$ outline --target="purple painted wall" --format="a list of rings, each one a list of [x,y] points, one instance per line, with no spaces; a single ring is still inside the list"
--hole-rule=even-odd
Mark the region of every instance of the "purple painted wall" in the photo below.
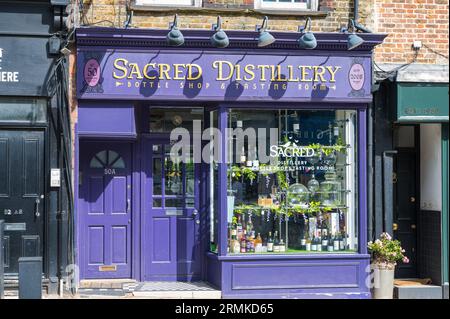
[[[99,101],[94,103],[90,102],[80,101],[78,108],[78,136],[83,137],[97,137],[136,138],[137,134],[136,133],[135,112],[133,103],[127,102],[123,102],[119,103],[110,101],[109,102]]]
[[[173,49],[164,47],[166,30],[124,30],[99,28],[77,29],[78,64],[77,69],[77,94],[80,106],[77,132],[79,137],[136,138],[140,121],[146,121],[145,111],[139,116],[141,105],[148,106],[147,101],[155,105],[179,102],[186,106],[201,101],[220,107],[219,126],[226,127],[228,107],[289,108],[358,109],[358,133],[359,201],[358,205],[359,229],[359,252],[352,254],[242,256],[226,256],[226,201],[224,195],[220,200],[219,254],[206,253],[202,277],[221,288],[224,298],[239,297],[263,298],[272,297],[299,298],[370,298],[370,292],[365,283],[370,257],[367,252],[366,152],[366,103],[371,102],[371,49],[382,41],[384,35],[360,34],[366,42],[356,51],[346,51],[346,34],[317,34],[318,48],[312,51],[298,50],[296,33],[273,33],[277,40],[269,49],[256,48],[254,32],[229,32],[231,50],[218,50],[209,47],[210,32],[206,30],[183,31],[186,41],[185,47]],[[144,268],[142,239],[145,235],[142,191],[145,179],[138,159],[145,150],[135,146],[133,176],[133,223],[140,223],[133,226],[133,277],[142,281]],[[219,168],[219,188],[226,195],[226,167],[222,164]],[[263,82],[260,75],[252,78],[247,65],[255,65],[256,70],[264,69],[266,78]],[[230,66],[241,65],[240,73],[227,78]],[[203,236],[203,247],[208,247],[209,236]],[[222,75],[217,61],[222,61]],[[83,243],[82,238],[78,237],[78,243]],[[222,157],[226,156],[224,147]]]
[[[183,100],[224,101],[328,101],[339,102],[348,101],[371,102],[371,71],[370,58],[356,55],[338,56],[325,52],[306,55],[303,50],[293,54],[283,54],[279,52],[264,53],[228,52],[221,54],[216,51],[204,50],[194,52],[182,50],[144,50],[96,49],[89,48],[89,50],[78,50],[77,88],[78,98],[99,99],[105,98],[143,100]]]

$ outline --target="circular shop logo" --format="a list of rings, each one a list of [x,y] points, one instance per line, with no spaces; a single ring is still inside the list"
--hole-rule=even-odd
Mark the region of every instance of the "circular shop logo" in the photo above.
[[[349,78],[350,86],[351,86],[353,90],[358,91],[363,87],[365,81],[364,68],[361,64],[353,64],[350,69],[349,74]]]
[[[92,87],[96,86],[98,83],[100,79],[100,66],[97,60],[93,59],[89,59],[85,65],[84,70],[84,79],[87,84]]]

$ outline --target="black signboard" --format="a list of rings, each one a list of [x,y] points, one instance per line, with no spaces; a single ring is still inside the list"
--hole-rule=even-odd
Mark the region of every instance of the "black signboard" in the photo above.
[[[53,61],[53,58],[49,57],[47,51],[48,37],[34,37],[0,36],[0,95],[31,96],[47,96],[45,84],[47,82]]]

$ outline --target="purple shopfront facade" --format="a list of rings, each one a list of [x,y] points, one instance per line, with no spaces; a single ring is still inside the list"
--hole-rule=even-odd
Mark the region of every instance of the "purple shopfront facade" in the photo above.
[[[82,279],[103,278],[130,278],[140,281],[187,281],[204,280],[221,289],[223,298],[370,298],[370,291],[366,284],[370,259],[366,247],[367,237],[366,138],[367,105],[372,102],[372,49],[383,40],[384,35],[362,34],[365,43],[354,51],[347,51],[347,34],[316,33],[318,47],[314,50],[299,50],[296,42],[298,34],[272,32],[277,42],[266,48],[256,48],[257,32],[229,31],[230,45],[227,49],[212,48],[209,39],[213,31],[184,30],[185,45],[175,48],[168,47],[165,42],[166,30],[83,28],[77,30],[77,80],[78,118],[76,126],[76,162],[77,259]],[[218,129],[227,128],[229,109],[266,110],[286,109],[299,110],[355,110],[358,122],[357,134],[358,206],[358,250],[352,253],[302,254],[227,254],[227,165],[218,164],[217,185],[218,189],[217,252],[210,252],[209,178],[206,164],[196,164],[192,172],[194,192],[191,205],[177,211],[154,208],[155,197],[154,182],[159,178],[164,182],[165,175],[155,175],[154,167],[161,156],[157,145],[163,145],[167,137],[160,134],[150,134],[148,125],[151,108],[203,109],[204,113],[216,111]],[[225,163],[226,143],[222,143],[221,156]],[[209,125],[209,117],[205,116],[205,125]],[[183,201],[188,197],[183,190]],[[165,201],[178,199],[166,197]]]

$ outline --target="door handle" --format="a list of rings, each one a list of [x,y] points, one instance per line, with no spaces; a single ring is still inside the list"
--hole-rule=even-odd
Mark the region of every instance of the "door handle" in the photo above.
[[[410,197],[410,202],[414,203],[415,201],[415,197]]]
[[[127,199],[126,210],[128,213],[130,210],[131,203],[130,199]]]
[[[39,209],[40,199],[38,198],[36,198],[35,203],[35,216],[36,218],[40,217],[40,213]]]
[[[397,223],[393,223],[393,231],[397,231],[398,229],[398,224]]]
[[[411,229],[415,230],[416,229],[416,225],[414,224],[412,224],[411,227]]]

